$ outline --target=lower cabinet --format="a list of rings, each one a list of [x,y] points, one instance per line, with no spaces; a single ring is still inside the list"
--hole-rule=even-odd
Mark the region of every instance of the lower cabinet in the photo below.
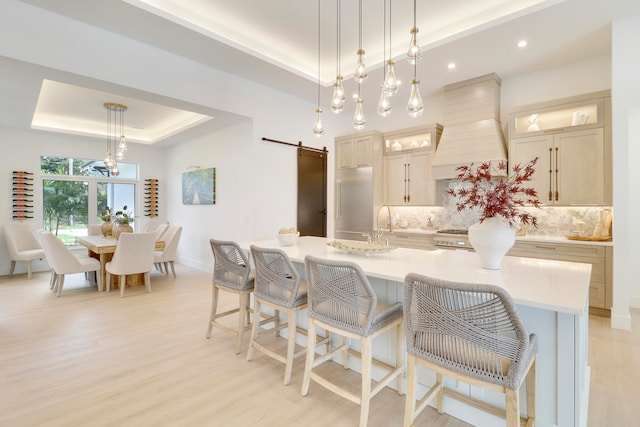
[[[433,240],[433,236],[430,234],[404,233],[395,231],[392,233],[388,233],[383,236],[383,239],[387,239],[390,246],[408,248],[428,250],[434,250]]]
[[[576,262],[588,263],[592,265],[591,277],[589,293],[589,306],[597,310],[591,310],[596,314],[609,315],[612,302],[613,273],[612,271],[613,247],[609,246],[565,244],[561,243],[548,243],[517,241],[507,255],[514,256]]]

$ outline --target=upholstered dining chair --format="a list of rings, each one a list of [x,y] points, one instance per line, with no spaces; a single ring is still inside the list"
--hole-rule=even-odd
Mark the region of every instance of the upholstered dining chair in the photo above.
[[[535,381],[537,338],[535,334],[528,334],[518,314],[511,296],[502,288],[490,285],[450,282],[412,273],[406,276],[404,286],[404,315],[407,350],[407,387],[404,425],[409,426],[433,398],[437,396],[437,410],[442,414],[444,395],[456,398],[493,414],[498,414],[506,418],[506,427],[518,427],[521,423],[519,391],[524,381],[526,387],[527,417],[523,421],[529,426],[535,425]],[[443,376],[469,384],[505,394],[506,410],[494,408],[483,402],[475,402],[473,398],[445,388]],[[436,373],[436,382],[416,404],[417,374],[417,365],[422,365]]]
[[[51,287],[59,297],[64,285],[65,275],[70,274],[95,272],[98,289],[101,289],[101,283],[102,271],[100,263],[97,259],[85,256],[79,257],[75,256],[54,234],[48,231],[43,231],[38,234],[39,240],[45,252],[47,260],[52,269]]]
[[[237,336],[235,350],[236,355],[240,353],[244,333],[252,328],[251,317],[250,296],[254,289],[255,271],[251,269],[247,255],[236,242],[210,239],[214,260],[214,266],[212,280],[212,305],[206,338],[210,338],[214,326],[226,332]],[[239,300],[238,307],[224,312],[218,313],[219,290],[238,294]],[[221,323],[217,319],[238,313],[238,328],[231,328]],[[252,320],[265,324],[274,320],[274,315],[263,319],[262,318]]]
[[[359,426],[363,427],[367,425],[371,399],[395,379],[398,394],[403,394],[403,366],[404,356],[402,338],[402,303],[398,302],[389,305],[379,301],[366,275],[358,265],[349,261],[326,260],[307,255],[305,260],[308,288],[308,309],[309,313],[307,354],[301,393],[304,396],[308,394],[310,381],[314,381],[331,391],[351,401],[360,405],[360,419]],[[359,393],[355,393],[331,381],[314,370],[318,366],[340,354],[343,358],[344,367],[348,368],[350,355],[361,358],[361,385]],[[394,365],[375,359],[372,354],[374,338],[396,329],[396,352]],[[342,344],[315,360],[315,330],[318,326],[329,332],[342,337]],[[387,374],[372,386],[372,366],[375,362],[376,366],[385,370]],[[359,340],[361,349],[360,353],[350,348],[349,339]]]
[[[11,262],[9,276],[11,278],[15,270],[16,262],[21,261],[26,261],[27,276],[29,280],[32,278],[32,261],[38,259],[42,259],[46,257],[44,251],[29,227],[25,224],[21,223],[4,224],[4,233],[9,255],[9,258]]]
[[[126,286],[126,276],[134,274],[144,274],[144,281],[147,292],[151,292],[150,279],[150,272],[153,267],[156,232],[149,232],[147,233],[122,233],[119,237],[117,245],[111,261],[106,263],[105,267],[106,271],[106,291],[110,292],[111,275],[119,276],[120,297],[124,297],[124,290]]]
[[[284,385],[289,385],[291,378],[294,359],[307,353],[305,348],[295,352],[295,342],[297,333],[307,336],[307,331],[297,326],[296,317],[298,312],[307,308],[307,282],[301,278],[293,264],[284,251],[274,248],[261,248],[251,244],[250,248],[255,268],[254,305],[254,319],[260,318],[261,306],[272,308],[276,314],[276,321],[272,328],[268,329],[261,328],[260,322],[253,322],[251,338],[247,355],[247,361],[251,361],[255,349],[276,360],[285,364]],[[262,337],[278,333],[287,327],[287,348],[284,355],[261,341]],[[280,312],[287,312],[287,321],[281,323],[277,317]],[[328,343],[328,338],[318,337],[315,342]]]
[[[174,279],[176,276],[174,262],[181,234],[182,230],[182,226],[171,226],[164,235],[163,240],[165,244],[164,249],[156,249],[154,252],[154,263],[156,266],[160,266],[160,270],[164,269],[165,275],[168,275],[170,266]]]

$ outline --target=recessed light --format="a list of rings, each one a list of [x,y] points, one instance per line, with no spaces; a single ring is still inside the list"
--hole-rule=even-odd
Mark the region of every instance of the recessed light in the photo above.
[[[447,65],[448,69],[452,70],[456,68],[456,64],[452,62]]]
[[[520,40],[519,42],[518,40],[517,47],[519,48],[523,48],[527,46],[527,41],[525,40]]]

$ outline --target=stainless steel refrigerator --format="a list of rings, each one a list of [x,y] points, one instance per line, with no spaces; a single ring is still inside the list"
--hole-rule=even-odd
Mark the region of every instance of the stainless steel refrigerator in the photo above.
[[[353,240],[367,240],[366,234],[372,232],[373,228],[373,167],[360,167],[359,168],[341,169],[336,172],[336,203],[335,210],[336,214],[335,223],[335,238]]]

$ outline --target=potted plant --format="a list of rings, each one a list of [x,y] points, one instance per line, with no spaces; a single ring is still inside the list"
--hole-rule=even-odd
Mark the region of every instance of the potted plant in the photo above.
[[[513,174],[507,178],[496,178],[492,176],[491,162],[482,163],[479,167],[474,168],[473,164],[461,166],[457,168],[459,172],[456,179],[464,183],[459,189],[448,189],[448,194],[456,198],[456,207],[459,212],[469,208],[479,211],[480,216],[479,223],[469,226],[469,241],[481,258],[481,264],[483,268],[492,269],[499,269],[503,257],[515,242],[515,231],[513,227],[517,223],[537,227],[537,218],[529,212],[523,212],[520,208],[526,206],[541,207],[535,188],[525,186],[525,182],[530,181],[535,169],[538,157],[523,166],[519,164],[513,167]],[[496,168],[500,171],[506,172],[507,166],[505,162],[500,162]]]
[[[133,212],[127,210],[126,204],[121,210],[116,211],[112,218],[115,225],[113,233],[114,237],[117,239],[119,235],[123,232],[133,232],[133,229],[130,224],[133,222]]]

